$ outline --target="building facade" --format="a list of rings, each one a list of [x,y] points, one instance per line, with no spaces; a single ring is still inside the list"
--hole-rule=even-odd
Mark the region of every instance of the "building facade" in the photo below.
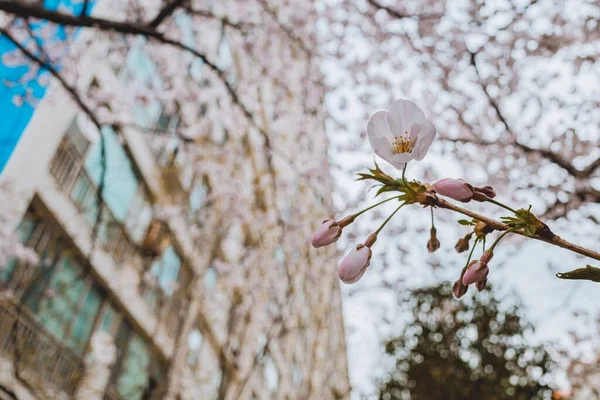
[[[234,100],[192,54],[152,46],[142,37],[122,41],[93,32],[84,32],[74,45],[79,46],[77,64],[64,67],[77,72],[77,87],[98,114],[113,118],[98,131],[60,84],[53,80],[44,99],[40,101],[0,176],[1,218],[4,232],[14,233],[23,251],[5,256],[0,272],[0,399],[328,399],[349,398],[344,331],[335,250],[309,251],[309,239],[328,206],[331,191],[324,126],[325,115],[319,106],[324,95],[312,57],[281,26],[285,20],[298,22],[297,12],[311,12],[302,1],[285,9],[245,9],[247,2],[229,1],[214,5],[206,1],[209,14],[228,16],[209,20],[200,32],[187,30],[194,22],[186,12],[176,13],[168,28],[180,33],[182,40],[201,49],[227,72],[225,78],[257,118],[249,123]],[[288,61],[270,74],[253,54],[259,51]],[[224,26],[244,14],[255,29],[251,37]],[[93,12],[109,16],[113,7],[98,1]],[[174,102],[163,97],[175,88],[180,91]],[[185,66],[186,72],[167,70],[174,64]]]

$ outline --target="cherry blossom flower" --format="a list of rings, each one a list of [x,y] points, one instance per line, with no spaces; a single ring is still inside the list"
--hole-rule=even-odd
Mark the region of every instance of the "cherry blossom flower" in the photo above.
[[[367,245],[359,244],[351,251],[341,263],[339,267],[338,274],[340,280],[347,284],[351,284],[357,282],[364,274],[369,265],[372,254],[371,250]]]
[[[389,111],[379,111],[372,115],[367,127],[367,131],[370,143],[375,153],[380,157],[398,169],[402,169],[406,163],[412,160],[423,160],[436,134],[436,129],[425,117],[424,112],[412,101],[398,99],[392,105]]]

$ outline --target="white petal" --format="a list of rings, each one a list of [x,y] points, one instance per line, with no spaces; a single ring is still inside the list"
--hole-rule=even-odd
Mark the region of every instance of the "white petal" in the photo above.
[[[386,116],[388,112],[382,111],[374,113],[370,120],[367,127],[367,132],[371,146],[376,154],[380,157],[389,162],[393,155],[392,148],[392,143],[393,137],[389,128]]]
[[[416,129],[420,128],[418,132],[412,153],[415,159],[420,161],[424,158],[435,137],[436,133],[436,129],[430,122],[426,121],[424,124],[420,124]]]
[[[423,111],[413,102],[408,100],[398,99],[392,105],[387,115],[387,121],[393,136],[397,136],[401,134],[406,130],[409,130],[412,125],[416,123],[422,123],[426,121]]]
[[[387,161],[391,163],[392,165],[398,169],[400,169],[404,168],[405,164],[410,161],[414,159],[414,152],[412,153],[403,153],[394,155],[392,159]]]
[[[367,128],[367,133],[370,140],[381,137],[386,137],[390,142],[393,140],[393,136],[388,124],[386,111],[378,111],[372,115],[369,121]]]
[[[387,138],[379,137],[380,138],[370,139],[371,145],[375,153],[380,157],[386,161],[391,162],[391,159],[395,156],[392,150],[392,146]]]

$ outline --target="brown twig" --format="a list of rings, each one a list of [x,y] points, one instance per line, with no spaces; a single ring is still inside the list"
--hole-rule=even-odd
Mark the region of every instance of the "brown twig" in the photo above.
[[[524,234],[523,230],[516,230],[514,233],[541,241],[559,247],[563,248],[575,253],[600,261],[600,253],[572,243],[555,235],[551,237],[543,237],[539,235],[532,236],[528,236]],[[509,229],[509,226],[503,223],[470,210],[451,203],[443,199],[438,199],[437,204],[438,207],[457,212],[483,222],[495,230],[502,231]]]

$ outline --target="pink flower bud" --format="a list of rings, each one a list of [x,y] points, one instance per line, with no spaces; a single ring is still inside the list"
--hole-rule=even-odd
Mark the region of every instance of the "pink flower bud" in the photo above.
[[[468,289],[468,286],[463,285],[461,281],[459,280],[458,280],[454,282],[453,287],[453,291],[454,297],[458,299],[465,295]]]
[[[476,285],[477,290],[480,292],[485,289],[487,283],[487,279],[483,279],[483,280],[476,282],[475,287]]]
[[[338,240],[342,232],[342,228],[333,220],[325,220],[322,224],[317,230],[314,234],[312,238],[312,246],[316,248],[326,246]]]
[[[465,202],[469,202],[472,198],[475,192],[474,191],[473,186],[466,182],[461,179],[446,178],[436,182],[433,186],[435,191],[439,194],[453,199],[458,201]]]
[[[341,263],[339,267],[338,274],[340,280],[347,284],[351,284],[356,282],[364,275],[365,271],[369,265],[372,253],[370,248],[362,244],[359,244],[353,249],[351,251]]]
[[[488,197],[494,199],[492,198],[496,197],[496,193],[492,186],[486,185],[488,186],[480,187],[476,187],[473,189],[477,192],[478,192],[482,193]]]
[[[480,261],[471,261],[464,274],[462,278],[462,283],[465,285],[469,285],[476,282],[480,281],[486,278],[489,272],[488,266]]]

